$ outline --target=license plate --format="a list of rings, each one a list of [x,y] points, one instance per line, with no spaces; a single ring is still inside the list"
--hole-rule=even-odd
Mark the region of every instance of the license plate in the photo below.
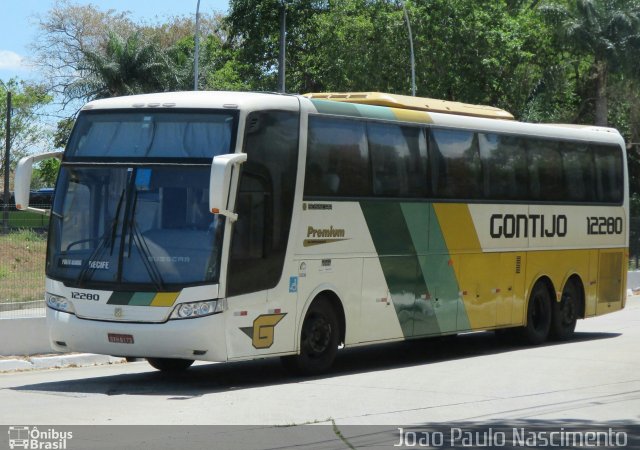
[[[134,343],[134,339],[132,335],[126,334],[117,334],[109,333],[108,336],[108,341],[112,343],[127,344],[132,344]]]

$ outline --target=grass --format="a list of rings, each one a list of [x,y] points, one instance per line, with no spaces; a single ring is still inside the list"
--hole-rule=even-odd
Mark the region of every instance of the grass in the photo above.
[[[0,235],[0,303],[20,302],[44,299],[44,294],[46,245],[46,233],[40,233],[31,229],[19,229],[6,234]]]
[[[8,211],[9,219],[9,228],[13,229],[36,228],[48,228],[49,217],[44,215],[28,211]],[[0,219],[4,221],[4,211],[0,210]]]

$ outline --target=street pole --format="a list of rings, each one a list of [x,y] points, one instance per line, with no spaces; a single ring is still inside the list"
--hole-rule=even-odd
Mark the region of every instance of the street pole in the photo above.
[[[200,0],[198,0],[197,3],[196,15],[195,34],[195,48],[194,69],[194,91],[198,90],[199,66],[199,14]]]
[[[412,32],[408,15],[404,1],[401,2],[405,18],[407,25],[409,35],[410,47],[411,69],[411,95],[414,96],[416,95],[415,70],[415,62]]]
[[[6,128],[5,147],[4,170],[4,183],[3,230],[4,234],[7,234],[9,230],[9,208],[10,194],[9,190],[10,178],[10,152],[11,142],[10,143],[11,130],[12,95],[10,91],[7,91],[7,107]]]
[[[278,92],[285,93],[285,67],[286,39],[286,5],[284,1],[281,3],[280,14],[280,34],[279,38],[280,48],[279,60],[278,77]]]

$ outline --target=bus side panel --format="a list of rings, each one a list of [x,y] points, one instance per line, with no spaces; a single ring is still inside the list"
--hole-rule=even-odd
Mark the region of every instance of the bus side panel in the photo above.
[[[597,296],[596,315],[600,315],[619,310],[623,308],[623,296],[626,291],[626,264],[625,251],[620,248],[615,250],[600,250],[598,270],[598,281]]]

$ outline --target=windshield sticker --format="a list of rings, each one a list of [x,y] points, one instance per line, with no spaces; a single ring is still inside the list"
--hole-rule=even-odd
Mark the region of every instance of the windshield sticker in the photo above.
[[[99,270],[109,270],[109,261],[98,261],[90,260],[88,266],[90,269]]]
[[[136,173],[135,184],[137,189],[141,191],[145,191],[150,190],[151,179],[152,169],[139,168]]]
[[[81,267],[83,263],[83,261],[84,260],[80,259],[60,258],[58,261],[58,265],[61,267]]]
[[[149,262],[172,263],[189,263],[192,259],[188,256],[148,256],[147,258]]]

